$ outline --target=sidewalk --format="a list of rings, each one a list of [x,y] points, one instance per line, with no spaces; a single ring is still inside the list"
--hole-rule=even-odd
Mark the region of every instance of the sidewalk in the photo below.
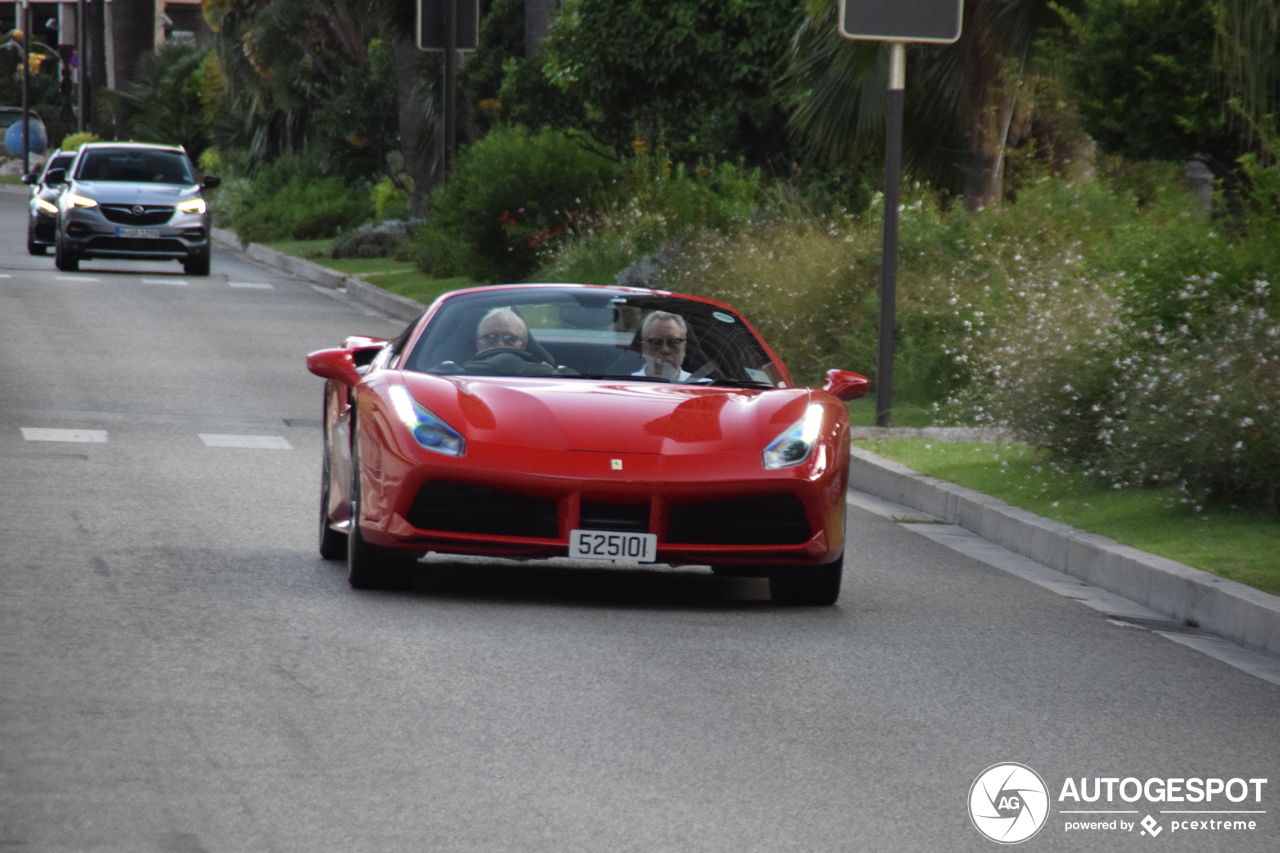
[[[1183,624],[1193,625],[1251,649],[1280,657],[1280,598],[1235,582],[1042,517],[969,489],[923,475],[856,446],[851,453],[850,487],[966,529],[1003,548],[1142,605]],[[362,280],[256,243],[244,249],[233,232],[214,228],[213,239],[265,263],[326,287],[341,289],[356,300],[399,319],[415,319],[425,307],[421,303],[387,292]],[[1001,437],[992,431],[968,430],[958,436],[955,431],[929,428],[888,430],[895,437],[925,437],[946,440],[989,441]],[[876,437],[880,430],[856,428],[854,438]]]

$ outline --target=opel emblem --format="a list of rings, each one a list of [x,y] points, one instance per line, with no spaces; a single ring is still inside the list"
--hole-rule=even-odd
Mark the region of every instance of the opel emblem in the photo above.
[[[139,216],[143,214],[145,210],[142,205],[134,205],[132,208],[132,212],[135,216]]]

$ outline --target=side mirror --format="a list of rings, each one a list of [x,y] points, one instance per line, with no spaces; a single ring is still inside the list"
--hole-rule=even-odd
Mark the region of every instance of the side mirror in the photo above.
[[[843,401],[850,401],[864,396],[870,388],[870,379],[860,374],[849,371],[837,369],[832,369],[827,372],[822,388]]]
[[[336,381],[350,388],[359,383],[361,376],[355,364],[352,351],[347,349],[327,349],[310,353],[306,359],[308,370],[317,376]]]
[[[201,185],[203,189],[213,189],[219,186],[221,182],[220,176],[214,175],[205,175]]]
[[[50,170],[45,174],[44,183],[50,185],[56,185],[66,183],[66,170],[62,168],[55,168]]]
[[[32,173],[34,174],[25,174],[21,176],[21,183],[29,185],[40,184],[39,175]]]

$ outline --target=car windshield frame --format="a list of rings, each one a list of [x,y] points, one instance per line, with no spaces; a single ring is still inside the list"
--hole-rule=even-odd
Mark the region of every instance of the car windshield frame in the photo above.
[[[565,378],[665,382],[763,389],[789,387],[786,370],[745,321],[726,306],[662,292],[587,286],[529,286],[466,291],[448,296],[437,305],[411,347],[398,361],[400,370],[441,375],[560,376]],[[512,308],[528,325],[523,354],[511,347],[495,347],[476,357],[478,328],[485,315],[500,308]],[[656,320],[649,328],[666,328],[671,336],[656,347],[644,344],[642,330],[650,313],[662,311],[684,319],[684,329],[676,333],[677,323],[659,327]],[[662,366],[660,353],[678,349],[685,351],[679,368]]]
[[[137,183],[188,186],[198,183],[190,160],[184,152],[172,149],[126,148],[96,148],[83,151],[75,166],[75,177],[76,181],[119,183]]]

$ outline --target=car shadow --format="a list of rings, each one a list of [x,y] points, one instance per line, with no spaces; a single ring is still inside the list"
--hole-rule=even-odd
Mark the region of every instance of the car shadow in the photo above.
[[[755,609],[772,606],[767,579],[723,577],[714,574],[706,567],[584,565],[570,561],[518,561],[430,554],[418,563],[409,584],[400,594],[481,601],[533,603],[594,607],[677,609]]]

